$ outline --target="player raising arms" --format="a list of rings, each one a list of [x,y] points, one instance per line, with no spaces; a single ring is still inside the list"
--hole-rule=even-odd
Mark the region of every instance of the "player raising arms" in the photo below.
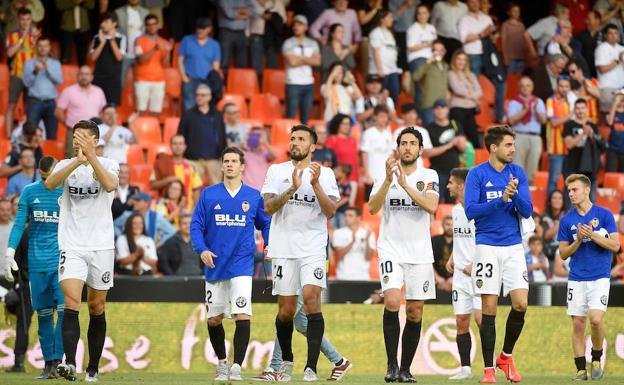
[[[588,380],[586,366],[584,333],[588,312],[590,317],[592,349],[591,380],[599,380],[603,375],[600,362],[604,337],[604,318],[607,308],[610,286],[610,277],[612,254],[620,249],[620,245],[617,227],[612,213],[608,210],[592,203],[590,199],[591,181],[587,176],[580,174],[572,174],[565,179],[570,201],[574,207],[561,218],[558,235],[560,256],[564,261],[571,257],[567,296],[567,314],[571,316],[573,327],[572,340],[574,359],[577,370],[576,380]]]
[[[215,381],[242,380],[241,366],[245,357],[250,336],[251,299],[255,244],[254,237],[254,227],[263,231],[263,237],[268,240],[270,219],[264,212],[264,203],[259,191],[241,183],[245,164],[244,152],[235,147],[226,147],[222,154],[222,169],[225,181],[209,187],[204,190],[194,212],[191,224],[191,239],[194,249],[200,256],[205,265],[205,283],[208,332],[212,346],[219,360]],[[225,347],[225,333],[222,323],[224,315],[236,315],[236,327],[234,337],[234,364],[229,369]]]
[[[65,310],[62,325],[63,342],[66,358],[65,363],[58,365],[58,374],[70,381],[76,381],[76,351],[80,334],[79,313],[84,283],[88,286],[87,295],[90,318],[87,336],[88,340],[89,360],[86,370],[86,382],[98,382],[98,367],[105,340],[106,332],[105,304],[107,292],[113,285],[114,256],[114,231],[111,207],[118,182],[119,166],[115,160],[96,156],[95,150],[99,137],[99,128],[94,122],[82,120],[73,126],[73,146],[77,156],[73,158],[62,160],[58,163],[53,172],[45,181],[45,187],[52,190],[62,185],[63,189],[60,205],[58,240],[60,253],[59,278],[65,301]]]
[[[496,366],[502,370],[509,381],[518,382],[522,379],[515,367],[512,357],[513,348],[523,328],[528,299],[528,276],[522,241],[519,217],[530,218],[533,211],[526,176],[522,168],[512,163],[515,147],[515,133],[507,126],[496,126],[489,129],[485,137],[485,144],[489,154],[489,160],[471,169],[467,176],[465,190],[465,212],[468,220],[475,220],[476,238],[476,253],[472,271],[472,276],[476,293],[481,295],[482,303],[482,324],[480,330],[482,350],[485,368],[482,383],[495,383],[494,353],[496,337],[495,321],[497,309],[497,303],[502,283],[504,296],[510,294],[512,307],[507,320],[505,338],[502,352],[496,360]]]
[[[410,367],[420,338],[424,300],[436,298],[433,264],[434,260],[430,234],[430,214],[434,214],[438,205],[439,196],[438,175],[433,169],[417,168],[416,161],[423,151],[422,134],[411,126],[402,130],[397,139],[397,148],[400,161],[390,157],[386,162],[386,175],[384,180],[375,180],[368,205],[371,214],[376,214],[383,208],[378,244],[381,283],[384,299],[383,331],[388,364],[385,382],[417,382],[410,373]],[[406,313],[406,324],[403,332],[401,366],[397,365],[397,353],[400,333],[399,312],[401,301],[401,289],[405,285]]]
[[[39,171],[42,179],[25,187],[20,197],[15,223],[10,233],[6,255],[7,260],[15,271],[17,266],[14,260],[15,251],[19,244],[26,227],[27,220],[30,220],[28,242],[28,272],[29,276],[33,309],[37,312],[38,322],[38,334],[45,365],[39,379],[56,378],[56,367],[60,362],[63,356],[63,345],[61,328],[64,311],[64,302],[58,279],[59,250],[58,245],[59,199],[63,191],[61,186],[49,192],[44,186],[44,182],[56,165],[56,158],[46,156],[39,161]],[[13,276],[7,271],[6,278],[12,282]],[[57,310],[57,322],[54,326],[54,310]]]
[[[283,361],[277,375],[278,381],[290,381],[293,368],[292,335],[294,326],[293,319],[297,309],[297,295],[303,292],[304,310],[308,319],[306,335],[308,347],[308,355],[304,373],[303,381],[318,381],[316,370],[324,328],[324,320],[321,311],[320,293],[326,286],[327,220],[335,215],[336,203],[340,197],[333,170],[310,160],[317,140],[315,131],[304,125],[296,125],[291,130],[289,149],[291,161],[271,165],[267,173],[262,191],[265,202],[265,210],[272,218],[269,238],[268,257],[272,258],[273,294],[278,296],[279,310],[276,319],[276,331],[282,354]]]
[[[458,203],[452,208],[453,232],[453,249],[451,257],[447,263],[447,270],[453,274],[452,289],[452,302],[456,319],[457,335],[456,340],[461,363],[461,371],[450,378],[452,380],[462,380],[472,378],[470,355],[472,344],[470,330],[470,315],[474,312],[476,323],[480,329],[481,323],[481,297],[475,293],[474,286],[471,276],[474,256],[476,252],[474,222],[467,219],[464,209],[465,182],[469,169],[461,168],[456,168],[451,170],[447,187],[452,198],[456,199]]]

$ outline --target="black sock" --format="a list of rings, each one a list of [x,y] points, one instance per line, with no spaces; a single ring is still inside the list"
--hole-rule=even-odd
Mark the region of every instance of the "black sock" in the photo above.
[[[585,356],[580,356],[582,357],[575,357],[574,360],[576,367],[577,370],[586,370],[586,360]]]
[[[90,318],[87,337],[88,337],[89,363],[86,370],[88,372],[97,372],[105,341],[107,324],[106,323],[105,313],[98,315],[90,315]]]
[[[485,313],[482,317],[482,325],[480,331],[482,350],[485,368],[494,368],[493,358],[494,360],[494,353],[496,338],[496,328],[495,323],[496,315],[485,315]]]
[[[222,324],[218,324],[220,325],[213,326],[208,325],[208,331],[211,344],[215,353],[219,360],[223,360],[226,359],[225,340],[225,332]]]
[[[387,357],[387,361],[388,365],[397,365],[397,355],[400,333],[399,312],[394,312],[384,309],[383,320],[383,327],[384,339]]]
[[[76,358],[75,360],[77,346],[80,336],[79,312],[71,309],[65,308],[64,315],[62,322],[62,332],[64,349],[66,357],[66,364],[76,366]]]
[[[598,350],[594,350],[592,347],[591,354],[592,358],[592,362],[599,361],[601,360],[602,353],[603,353],[602,349]]]
[[[456,338],[461,364],[462,367],[467,366],[471,366],[470,358],[471,342],[471,337],[470,332],[463,334],[458,334]]]
[[[250,320],[236,320],[236,327],[234,335],[234,363],[241,365],[245,357],[246,352],[250,337]]]
[[[294,328],[294,325],[292,320],[285,322],[281,321],[277,316],[275,321],[276,327],[277,336],[280,347],[282,351],[282,360],[284,361],[293,362],[292,341],[292,336]]]
[[[406,320],[405,326],[403,331],[402,340],[402,352],[400,370],[409,371],[419,342],[421,331],[422,321],[414,322]]]
[[[512,308],[507,319],[506,326],[506,331],[503,348],[503,353],[511,355],[515,345],[520,335],[524,325],[525,320],[524,319],[526,312],[518,312]]]
[[[316,373],[321,344],[323,337],[325,324],[322,312],[307,314],[308,323],[306,335],[308,347],[308,354],[306,366],[311,369]]]

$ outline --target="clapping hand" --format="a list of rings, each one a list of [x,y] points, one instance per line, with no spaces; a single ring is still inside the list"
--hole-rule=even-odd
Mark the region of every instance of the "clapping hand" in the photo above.
[[[313,186],[318,184],[321,172],[321,168],[320,164],[316,162],[312,162],[309,167],[311,171],[311,177],[310,182]]]
[[[518,180],[515,178],[510,173],[509,181],[508,185],[506,187],[502,197],[504,202],[507,202],[516,194],[518,185]]]

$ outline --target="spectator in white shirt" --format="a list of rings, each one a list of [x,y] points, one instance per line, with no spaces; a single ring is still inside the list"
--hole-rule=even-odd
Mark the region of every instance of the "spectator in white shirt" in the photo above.
[[[603,31],[604,41],[596,48],[595,55],[595,63],[598,74],[598,79],[600,86],[600,110],[603,112],[608,112],[613,101],[614,96],[617,91],[624,87],[624,47],[618,43],[619,39],[619,33],[617,27],[613,24],[608,24]]]
[[[104,156],[115,160],[119,163],[127,163],[127,153],[129,145],[138,143],[138,137],[133,125],[139,114],[134,113],[129,117],[128,124],[129,129],[117,124],[117,118],[116,107],[112,104],[107,104],[102,110],[100,116],[103,123],[99,125],[100,137],[105,143],[104,152]]]
[[[335,230],[332,236],[332,247],[337,265],[336,270],[336,280],[357,280],[366,281],[370,279],[369,270],[370,260],[376,246],[375,235],[368,229],[361,226],[361,212],[359,208],[355,207],[349,207],[345,212],[345,227]]]
[[[299,109],[301,122],[306,125],[309,119],[312,107],[314,94],[314,79],[312,69],[313,66],[319,66],[321,63],[320,49],[316,41],[306,36],[306,32],[308,27],[308,22],[306,17],[302,15],[298,15],[293,18],[293,23],[292,27],[294,36],[288,39],[283,43],[282,50],[286,64],[286,114],[288,118],[294,118]]]
[[[395,105],[392,99],[388,97],[387,92],[383,88],[382,79],[377,75],[368,75],[366,80],[365,87],[366,94],[359,98],[356,103],[356,118],[363,126],[365,128],[371,127],[375,124],[373,115],[375,106],[380,105],[387,105],[391,119],[396,118]]]
[[[382,181],[385,177],[385,163],[388,157],[393,154],[395,146],[389,124],[389,110],[387,106],[383,105],[378,105],[374,108],[375,126],[368,128],[363,132],[360,146],[362,170],[362,182],[366,185],[364,201],[368,201],[372,187],[375,181]]]
[[[390,96],[396,104],[400,93],[400,75],[401,71],[397,65],[398,55],[398,48],[392,30],[393,20],[393,16],[391,12],[383,9],[380,13],[380,23],[378,27],[372,30],[369,36],[369,74],[378,74],[383,80],[383,85],[388,91]]]
[[[553,15],[541,19],[529,27],[525,32],[526,45],[528,49],[528,57],[529,61],[537,62],[538,58],[545,54],[546,47],[556,33],[558,21],[560,19],[569,19],[569,9],[564,5],[556,3]],[[535,41],[537,46],[537,52],[532,42]]]
[[[471,71],[478,77],[480,73],[483,65],[483,48],[481,39],[490,36],[496,29],[491,18],[480,10],[480,0],[467,0],[468,12],[459,20],[458,29],[463,46],[463,50],[469,57]]]
[[[351,72],[345,70],[341,63],[336,62],[330,66],[328,78],[325,83],[321,87],[321,95],[324,99],[325,103],[324,116],[324,121],[329,122],[336,114],[341,113],[349,116],[353,116],[355,111],[354,103],[361,98],[361,94],[354,77]]]
[[[136,213],[131,215],[125,223],[123,235],[119,236],[116,241],[117,261],[121,268],[119,272],[123,272],[133,275],[152,275],[157,273],[157,264],[158,260],[156,250],[156,246],[153,239],[146,235],[145,223],[142,215]]]
[[[407,31],[406,43],[407,53],[407,58],[409,65],[410,72],[414,71],[424,64],[428,59],[432,57],[432,46],[437,37],[437,33],[435,27],[429,23],[430,14],[429,9],[426,5],[422,4],[417,7],[416,14],[417,21],[411,25]],[[420,89],[419,82],[414,82],[414,100],[416,105],[420,105]]]
[[[241,122],[241,112],[239,106],[234,103],[226,103],[223,108],[223,113],[226,135],[227,146],[235,146],[244,149],[248,133],[251,127],[250,124]]]
[[[462,44],[460,40],[460,35],[457,27],[460,19],[467,13],[467,5],[457,0],[436,1],[432,11],[431,23],[435,26],[438,36],[446,48],[446,52],[445,61],[449,62],[451,56],[455,50],[461,48]]]
[[[426,150],[433,148],[428,130],[421,126],[421,121],[418,114],[418,106],[414,103],[409,103],[401,105],[401,112],[404,125],[394,130],[393,137],[393,143],[396,143],[402,130],[408,127],[412,127],[421,133],[423,140],[423,149]],[[417,168],[421,168],[424,167],[423,156],[419,156],[416,162]]]

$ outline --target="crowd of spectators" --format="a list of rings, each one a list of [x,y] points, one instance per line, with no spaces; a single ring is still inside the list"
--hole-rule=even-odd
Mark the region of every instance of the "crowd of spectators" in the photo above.
[[[358,0],[289,1],[285,0],[54,0],[6,0],[0,7],[5,60],[9,67],[1,94],[6,159],[0,170],[4,196],[15,201],[25,185],[39,179],[36,166],[43,155],[72,156],[72,136],[67,131],[80,119],[92,119],[100,124],[100,153],[121,163],[119,183],[113,204],[119,274],[201,275],[201,265],[189,242],[189,219],[202,187],[222,180],[219,157],[225,146],[239,146],[247,157],[244,182],[259,190],[271,162],[285,160],[286,142],[277,140],[276,123],[255,115],[247,94],[231,93],[231,87],[242,81],[238,68],[250,71],[254,81],[237,89],[277,88],[268,70],[281,71],[279,118],[294,119],[315,127],[319,140],[313,159],[334,170],[342,197],[332,225],[330,253],[336,279],[374,279],[375,237],[379,219],[368,215],[365,203],[375,180],[384,176],[386,158],[393,154],[400,127],[415,126],[423,135],[423,153],[418,165],[436,169],[440,179],[442,209],[432,220],[437,285],[443,290],[451,285],[444,267],[452,249],[452,220],[446,216],[453,201],[445,188],[452,168],[485,161],[483,134],[491,124],[509,124],[517,134],[514,161],[525,169],[532,188],[538,226],[534,234],[525,240],[530,279],[537,281],[565,279],[566,264],[558,258],[556,236],[560,217],[570,206],[561,178],[580,171],[594,182],[592,197],[600,203],[617,201],[611,207],[617,217],[624,184],[624,36],[624,2],[620,0],[553,0],[547,16],[527,7],[528,2],[494,4],[487,0]],[[614,278],[624,276],[624,255],[614,256]],[[617,175],[620,185],[607,185],[605,173]],[[620,233],[624,236],[624,215],[619,215]],[[155,135],[163,140],[157,144],[147,140]],[[146,131],[144,123],[157,121]],[[175,117],[173,130],[166,124]]]

